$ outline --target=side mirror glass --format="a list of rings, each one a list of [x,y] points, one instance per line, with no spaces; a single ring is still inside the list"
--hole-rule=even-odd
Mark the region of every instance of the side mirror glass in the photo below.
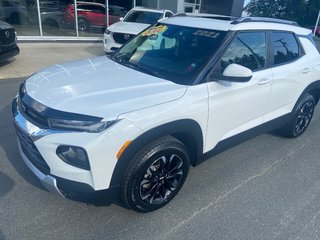
[[[252,78],[253,74],[252,70],[249,69],[249,68],[242,66],[238,64],[232,63],[224,70],[222,76],[219,80],[224,80],[234,82],[247,82]]]

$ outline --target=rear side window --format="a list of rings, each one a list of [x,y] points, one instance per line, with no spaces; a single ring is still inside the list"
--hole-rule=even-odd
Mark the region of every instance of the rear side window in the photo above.
[[[271,35],[271,39],[273,48],[274,64],[275,65],[277,65],[287,63],[295,60],[299,58],[299,45],[295,37],[292,33],[280,32],[272,32]]]
[[[234,63],[241,65],[250,69],[254,71],[265,68],[266,60],[266,36],[265,32],[241,32],[237,34],[237,35],[221,58],[221,72],[223,72],[226,67],[231,64]]]

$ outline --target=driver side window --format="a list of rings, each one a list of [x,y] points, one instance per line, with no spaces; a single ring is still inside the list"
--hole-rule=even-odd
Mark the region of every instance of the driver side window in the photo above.
[[[266,36],[265,32],[239,32],[221,58],[220,63],[217,64],[220,69],[221,74],[227,66],[233,63],[239,64],[252,70],[252,71],[256,71],[265,68],[266,64]]]

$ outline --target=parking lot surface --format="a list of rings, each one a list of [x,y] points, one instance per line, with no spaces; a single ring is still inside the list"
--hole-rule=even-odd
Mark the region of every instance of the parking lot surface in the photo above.
[[[183,188],[176,198],[164,208],[148,214],[140,214],[123,208],[117,204],[95,206],[91,203],[78,202],[60,198],[46,191],[35,177],[24,164],[18,153],[15,134],[11,120],[11,102],[15,95],[19,85],[26,77],[8,78],[0,80],[0,239],[151,239],[216,239],[220,240],[243,239],[269,239],[296,239],[309,240],[320,239],[320,112],[318,106],[308,131],[298,139],[285,139],[274,133],[264,134],[226,151],[192,169]]]

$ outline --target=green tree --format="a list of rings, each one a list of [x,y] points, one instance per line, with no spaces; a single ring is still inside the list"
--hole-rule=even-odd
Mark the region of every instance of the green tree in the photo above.
[[[277,18],[295,21],[299,23],[302,26],[311,26],[315,24],[320,6],[320,0],[259,0],[251,0],[245,9],[248,12],[249,16],[266,17]]]

